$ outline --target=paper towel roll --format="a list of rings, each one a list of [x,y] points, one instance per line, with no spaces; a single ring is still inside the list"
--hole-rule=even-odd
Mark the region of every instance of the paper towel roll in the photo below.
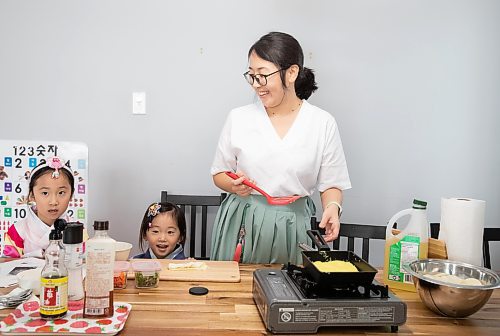
[[[441,215],[439,239],[445,241],[449,260],[460,261],[479,266],[482,266],[482,251],[485,211],[485,201],[466,198],[441,198]]]

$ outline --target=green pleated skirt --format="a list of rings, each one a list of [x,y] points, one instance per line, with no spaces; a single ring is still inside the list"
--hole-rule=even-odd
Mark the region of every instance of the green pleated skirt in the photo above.
[[[302,264],[301,251],[297,243],[305,243],[311,246],[311,241],[306,232],[310,227],[310,219],[315,213],[315,207],[311,198],[304,197],[288,205],[283,206],[269,205],[264,196],[252,195],[245,197],[240,197],[235,194],[230,194],[223,202],[218,210],[213,229],[211,247],[211,260],[233,260],[235,250],[241,236],[240,231],[244,229],[243,245],[241,263],[280,263],[284,264],[289,262],[298,265]]]

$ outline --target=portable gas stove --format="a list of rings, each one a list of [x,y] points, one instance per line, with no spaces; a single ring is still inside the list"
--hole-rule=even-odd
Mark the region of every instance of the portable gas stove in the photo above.
[[[253,291],[253,297],[262,318],[268,330],[274,333],[316,333],[319,327],[328,326],[388,326],[392,332],[396,332],[399,325],[406,323],[407,311],[406,304],[389,291],[388,287],[382,285],[375,280],[371,283],[360,286],[355,285],[338,288],[326,286],[313,280],[305,268],[289,264],[281,269],[259,269],[254,272]]]

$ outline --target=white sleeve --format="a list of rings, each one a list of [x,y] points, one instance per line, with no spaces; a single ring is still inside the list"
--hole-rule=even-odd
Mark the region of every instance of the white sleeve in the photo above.
[[[35,257],[36,258],[44,258],[44,251],[42,249],[39,249],[32,251],[28,253],[23,254],[23,258]]]
[[[348,173],[346,161],[339,132],[335,120],[331,119],[328,123],[328,129],[326,133],[325,145],[323,153],[321,167],[318,176],[318,190],[322,192],[330,188],[336,188],[343,190],[351,188],[351,185]]]
[[[211,174],[215,175],[221,172],[228,171],[236,171],[237,157],[233,150],[231,143],[232,123],[232,113],[230,113],[227,119],[220,135],[214,158],[211,169]]]

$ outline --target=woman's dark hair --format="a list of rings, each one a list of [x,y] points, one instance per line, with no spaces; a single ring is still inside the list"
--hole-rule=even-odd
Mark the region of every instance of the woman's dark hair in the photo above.
[[[42,168],[39,170],[35,171],[35,173],[30,176],[28,196],[33,194],[33,189],[35,185],[37,180],[42,176],[48,173],[52,173],[56,170],[52,168],[47,166],[47,167]],[[71,189],[71,197],[73,196],[75,188],[73,174],[68,170],[64,168],[59,168],[58,171],[66,176],[69,182]]]
[[[302,49],[299,43],[295,38],[288,34],[280,32],[271,32],[261,37],[257,42],[255,42],[249,50],[248,57],[254,52],[261,58],[274,64],[281,69],[280,74],[283,86],[285,87],[285,70],[295,64],[299,67],[299,73],[295,85],[295,89],[297,96],[301,99],[308,99],[314,91],[318,88],[315,81],[315,77],[312,70],[303,66],[304,58]]]
[[[140,229],[139,244],[141,250],[144,251],[144,238],[146,234],[150,227],[150,223],[152,223],[155,216],[149,215],[148,214],[151,207],[157,204],[160,206],[158,213],[170,212],[173,219],[176,223],[179,229],[180,233],[180,245],[184,246],[186,234],[186,222],[184,214],[179,207],[171,203],[165,202],[163,203],[153,203],[149,205],[144,215],[141,225]]]

